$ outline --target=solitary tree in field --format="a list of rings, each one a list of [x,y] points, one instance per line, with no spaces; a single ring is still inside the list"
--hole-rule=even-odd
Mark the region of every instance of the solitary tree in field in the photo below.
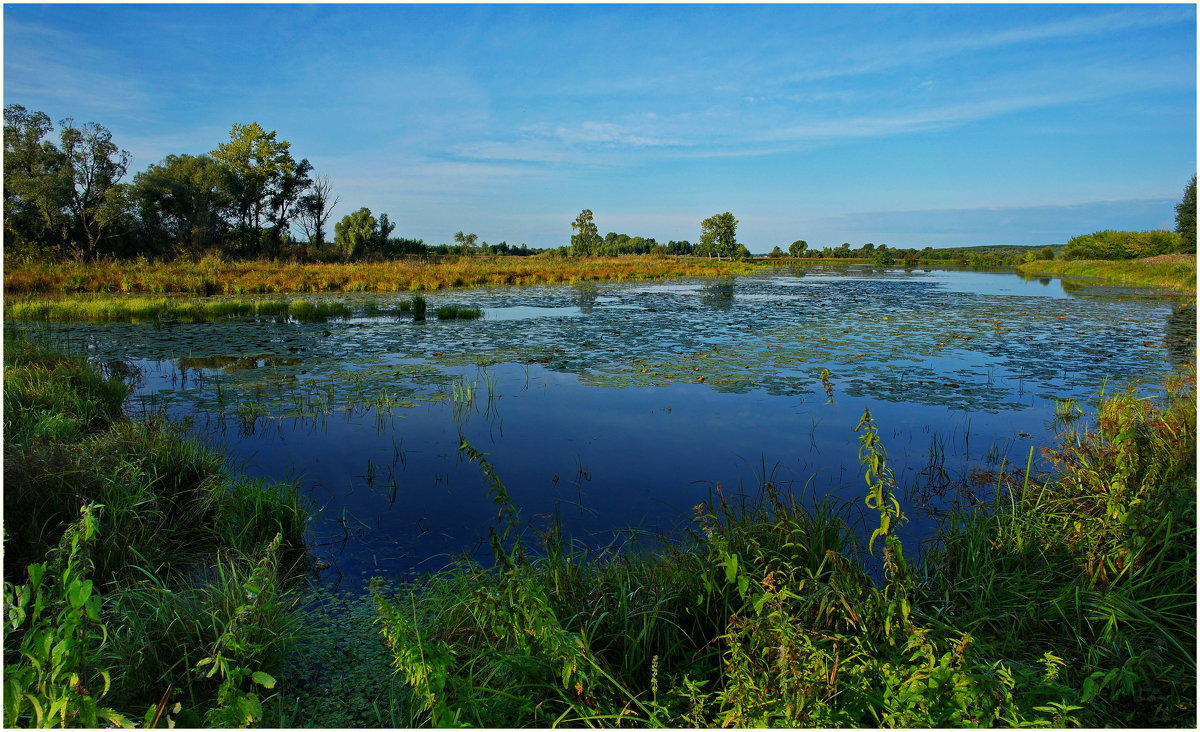
[[[736,240],[736,229],[738,222],[730,212],[725,212],[705,219],[701,223],[701,230],[700,243],[710,256],[714,255],[720,258],[724,256],[734,257],[739,253],[738,244]]]
[[[1196,189],[1197,179],[1194,174],[1184,191],[1182,200],[1176,206],[1176,224],[1175,231],[1181,235],[1183,239],[1181,251],[1192,253],[1197,251],[1196,226],[1197,222],[1196,213]]]
[[[573,254],[586,256],[599,253],[600,246],[602,242],[598,229],[593,219],[593,214],[592,210],[584,209],[572,223],[572,229],[577,232],[571,236],[571,250]]]
[[[478,238],[476,234],[472,233],[466,233],[459,231],[454,234],[454,239],[460,246],[460,253],[465,254],[471,254],[475,249]]]

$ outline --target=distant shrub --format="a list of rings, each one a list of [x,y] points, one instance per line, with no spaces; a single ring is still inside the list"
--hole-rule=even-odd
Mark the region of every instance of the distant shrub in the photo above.
[[[1142,258],[1182,251],[1183,237],[1178,233],[1162,230],[1136,232],[1106,230],[1075,237],[1066,244],[1063,254],[1065,259],[1084,259],[1105,260]]]

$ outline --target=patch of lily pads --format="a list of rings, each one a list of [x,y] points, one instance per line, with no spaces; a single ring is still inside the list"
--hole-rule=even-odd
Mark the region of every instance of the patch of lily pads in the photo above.
[[[171,384],[175,397],[202,411],[242,410],[264,417],[306,416],[332,410],[388,409],[447,399],[455,368],[503,363],[533,364],[576,375],[583,384],[614,388],[668,387],[684,383],[734,393],[758,390],[781,397],[821,397],[823,368],[841,393],[856,397],[994,412],[1025,409],[1033,396],[1087,398],[1105,381],[1155,377],[1169,368],[1171,346],[1164,333],[1181,304],[1154,298],[1063,298],[962,293],[915,274],[867,269],[857,272],[780,272],[714,280],[650,285],[616,283],[461,291],[446,299],[429,295],[430,310],[451,302],[481,309],[485,318],[459,321],[415,321],[385,296],[340,298],[355,315],[321,323],[246,318],[204,323],[57,323],[50,326],[58,338],[101,358],[161,362],[189,377],[186,384]],[[531,316],[489,319],[488,312]]]

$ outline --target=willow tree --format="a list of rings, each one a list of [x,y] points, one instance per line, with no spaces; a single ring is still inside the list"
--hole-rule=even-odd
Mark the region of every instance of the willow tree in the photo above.
[[[377,236],[377,222],[369,208],[363,207],[352,213],[348,214],[335,224],[335,246],[340,252],[345,260],[349,261],[358,257],[375,243]]]

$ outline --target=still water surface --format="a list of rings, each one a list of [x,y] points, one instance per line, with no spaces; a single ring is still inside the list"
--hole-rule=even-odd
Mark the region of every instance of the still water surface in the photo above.
[[[570,535],[598,549],[622,544],[638,533],[672,533],[718,485],[728,494],[771,480],[813,499],[828,495],[855,505],[864,492],[853,428],[870,407],[904,492],[908,539],[929,537],[941,512],[989,486],[985,471],[1026,464],[1032,448],[1053,442],[1056,399],[1075,399],[1085,409],[1098,392],[1141,379],[1147,390],[1194,349],[1194,307],[1141,289],[1064,286],[1059,280],[1022,278],[1015,274],[838,267],[789,269],[732,279],[467,290],[428,296],[430,312],[448,302],[484,308],[480,321],[418,322],[394,310],[402,296],[337,296],[355,307],[355,317],[318,323],[247,319],[205,323],[56,325],[101,363],[123,362],[139,373],[131,413],[166,412],[229,456],[235,470],[297,483],[320,511],[313,523],[314,553],[330,566],[322,578],[351,584],[374,574],[401,576],[441,566],[451,555],[487,556],[488,527],[498,522],[478,467],[458,457],[461,438],[486,453],[535,533],[559,518]]]

